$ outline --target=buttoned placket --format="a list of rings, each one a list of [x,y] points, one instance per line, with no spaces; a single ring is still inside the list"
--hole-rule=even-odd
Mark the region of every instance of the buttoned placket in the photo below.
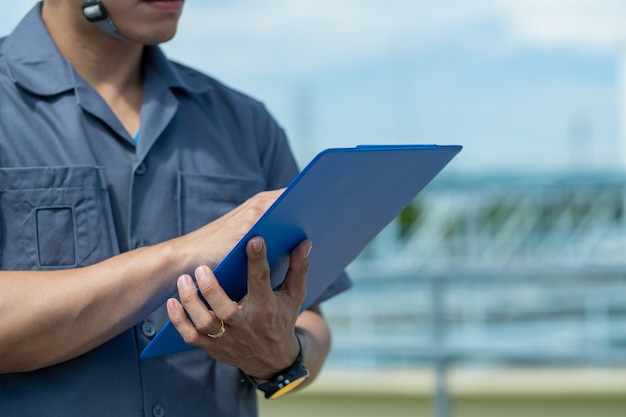
[[[76,85],[77,103],[80,107],[79,111],[88,113],[105,124],[116,133],[117,138],[110,139],[124,142],[124,148],[135,150],[130,157],[134,159],[128,192],[129,193],[127,219],[128,224],[127,235],[128,248],[136,248],[155,243],[150,241],[150,237],[137,235],[136,229],[141,218],[140,207],[136,206],[134,196],[138,191],[147,186],[145,181],[149,181],[148,175],[150,168],[148,162],[150,150],[174,116],[179,103],[169,89],[161,88],[155,91],[149,90],[144,91],[144,101],[141,112],[142,122],[142,136],[139,142],[135,143],[116,118],[112,118],[112,113],[108,107],[104,107],[89,86],[77,81]],[[150,384],[143,383],[142,387],[144,402],[147,406],[145,410],[145,417],[163,417],[167,414],[163,405],[163,398],[156,398],[155,394],[150,391]],[[149,318],[134,326],[139,353],[156,334],[158,330],[157,325]],[[81,114],[85,139],[89,141],[89,135],[97,135],[94,129],[89,127],[85,114]],[[147,381],[145,372],[152,364],[139,361],[141,377],[142,381]],[[93,152],[97,161],[97,152]],[[145,84],[150,84],[149,78]],[[103,165],[98,160],[97,165]]]

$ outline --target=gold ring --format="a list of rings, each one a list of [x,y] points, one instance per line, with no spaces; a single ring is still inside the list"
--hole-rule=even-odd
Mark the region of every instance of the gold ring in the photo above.
[[[208,336],[213,339],[217,339],[221,338],[224,334],[226,329],[225,324],[223,320],[220,320],[221,324],[219,331],[213,334],[207,333],[207,337]]]

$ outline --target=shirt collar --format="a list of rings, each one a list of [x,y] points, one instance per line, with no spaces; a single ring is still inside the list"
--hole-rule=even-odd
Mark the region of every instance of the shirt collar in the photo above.
[[[8,72],[11,79],[25,89],[35,94],[43,96],[51,96],[76,88],[76,79],[72,66],[60,53],[49,34],[41,18],[41,3],[37,3],[23,19],[11,34],[5,39],[3,51]],[[158,46],[148,46],[145,50],[145,64],[158,75],[162,82],[172,88],[178,88],[195,92],[200,92],[212,89],[210,84],[188,77],[182,77]]]
[[[10,35],[5,39],[3,53],[5,57],[8,73],[12,80],[17,83],[23,88],[33,93],[44,96],[54,95],[72,89],[75,85],[70,66],[57,49],[40,17],[41,3],[34,6]]]
[[[183,72],[178,68],[166,57],[161,49],[157,46],[146,46],[144,49],[144,64],[153,72],[157,74],[163,83],[167,85],[172,89],[177,88],[196,93],[213,90],[213,85],[207,81],[206,77],[196,77],[192,76],[193,71],[185,71],[183,76]]]

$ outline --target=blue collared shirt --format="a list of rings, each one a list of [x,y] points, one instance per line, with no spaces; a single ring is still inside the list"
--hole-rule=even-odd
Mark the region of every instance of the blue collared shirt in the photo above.
[[[141,120],[141,138],[136,144],[100,96],[80,77],[57,50],[40,17],[40,5],[35,6],[10,36],[0,40],[0,226],[0,270],[33,270],[71,268],[92,264],[133,248],[154,244],[187,233],[219,217],[259,191],[285,187],[298,171],[283,132],[261,103],[229,88],[206,75],[167,60],[158,47],[146,47],[144,57],[145,76]],[[0,416],[9,416],[245,416],[256,416],[256,395],[252,387],[240,378],[238,370],[215,361],[200,350],[148,360],[139,360],[139,354],[167,319],[165,308],[160,308],[138,325],[83,356],[52,367],[28,373],[0,375]],[[341,275],[320,301],[350,287],[348,277]]]

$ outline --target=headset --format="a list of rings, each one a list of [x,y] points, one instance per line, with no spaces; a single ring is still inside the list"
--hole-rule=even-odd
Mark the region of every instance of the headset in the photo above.
[[[126,40],[126,38],[120,33],[107,13],[106,10],[100,0],[83,0],[82,5],[82,11],[87,20],[97,25],[105,33],[119,40]]]

